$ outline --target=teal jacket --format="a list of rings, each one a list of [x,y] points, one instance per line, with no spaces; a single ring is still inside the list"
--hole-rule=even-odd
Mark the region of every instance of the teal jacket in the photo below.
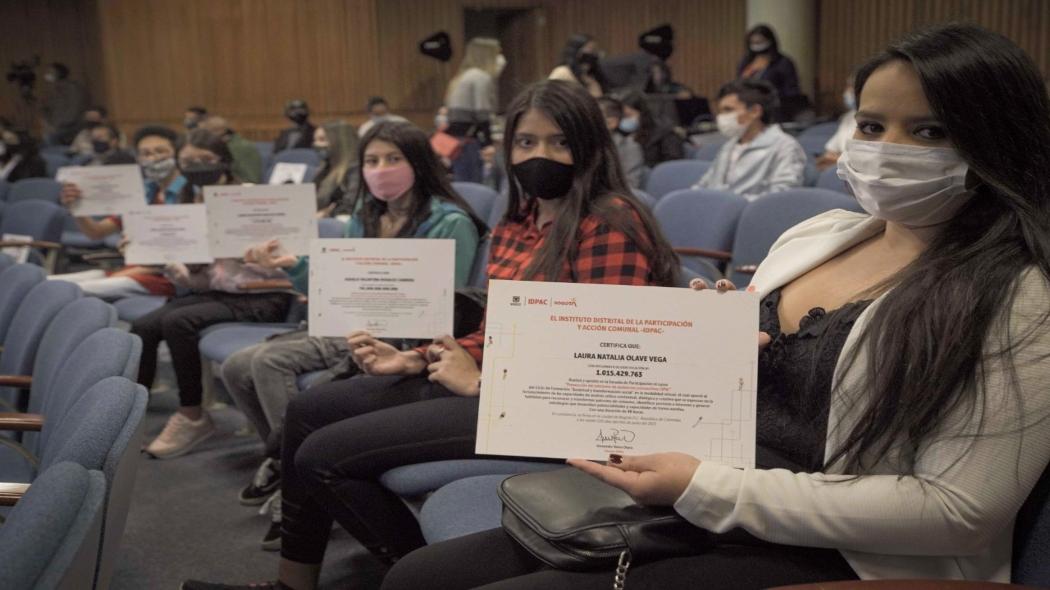
[[[455,288],[461,288],[467,284],[478,247],[479,237],[476,225],[466,213],[457,206],[437,198],[431,198],[431,214],[417,229],[412,237],[428,239],[455,239]],[[296,291],[308,295],[309,257],[303,256],[287,272]],[[352,217],[344,229],[344,238],[364,238],[364,228],[358,217]]]

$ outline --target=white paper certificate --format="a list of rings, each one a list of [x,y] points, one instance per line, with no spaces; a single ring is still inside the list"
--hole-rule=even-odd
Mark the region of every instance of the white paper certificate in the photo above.
[[[304,255],[308,253],[310,241],[317,237],[315,185],[311,184],[289,185],[213,186],[204,188],[204,198],[210,224],[211,254],[216,258],[241,258],[248,248],[271,239],[279,239],[286,253],[293,255]]]
[[[170,263],[183,263],[187,264],[208,263],[214,261],[209,251],[207,211],[204,204],[153,205],[138,211],[131,211],[123,217],[124,235],[129,241],[124,259],[128,264],[159,265]]]
[[[59,168],[55,180],[76,184],[82,193],[82,197],[71,211],[76,216],[97,216],[122,215],[130,211],[143,209],[147,207],[144,184],[139,166],[134,164],[125,165],[91,166],[76,166]]]
[[[300,184],[304,181],[307,170],[307,164],[303,163],[299,163],[277,162],[271,172],[268,183],[272,185],[289,183],[296,184]]]
[[[642,454],[675,450],[736,467],[754,467],[755,453],[755,407],[757,364],[758,296],[742,292],[722,293],[675,288],[531,282],[494,280],[489,283],[476,451],[481,454],[562,458],[577,457],[604,460],[611,453]]]
[[[365,330],[378,337],[430,339],[453,331],[455,240],[423,239],[366,239],[318,239],[313,241],[310,254],[309,287],[309,334],[316,337],[344,337],[354,330]]]

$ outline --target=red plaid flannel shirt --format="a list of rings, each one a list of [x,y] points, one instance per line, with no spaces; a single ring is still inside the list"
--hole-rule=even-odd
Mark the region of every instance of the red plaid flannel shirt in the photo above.
[[[622,232],[614,230],[598,216],[592,214],[581,221],[578,234],[580,240],[575,260],[567,260],[557,282],[572,282],[629,285],[648,285],[650,281],[650,263],[640,251],[638,245]],[[535,252],[541,247],[549,232],[550,224],[538,229],[533,215],[528,215],[523,222],[504,221],[493,229],[487,271],[489,279],[510,280],[523,280]],[[478,330],[456,341],[481,365],[484,341],[484,322]],[[640,227],[642,221],[634,213],[632,216]],[[546,280],[540,273],[531,280]],[[415,349],[425,355],[426,346]]]

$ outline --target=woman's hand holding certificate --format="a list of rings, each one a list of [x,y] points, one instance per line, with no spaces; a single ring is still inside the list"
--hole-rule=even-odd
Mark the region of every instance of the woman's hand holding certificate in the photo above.
[[[641,505],[666,506],[673,505],[686,489],[701,461],[687,454],[674,452],[632,456],[611,455],[609,462],[605,465],[582,459],[569,459],[568,463],[574,467],[626,492]]]
[[[403,352],[391,345],[376,338],[367,332],[357,331],[350,334],[347,339],[352,359],[357,366],[368,375],[378,376],[391,375],[415,375],[421,373],[426,367],[426,362],[420,354],[410,351]]]
[[[446,335],[436,338],[428,353],[432,361],[427,367],[430,381],[441,384],[455,394],[467,397],[477,397],[480,392],[480,380],[481,372],[474,358],[450,336]]]

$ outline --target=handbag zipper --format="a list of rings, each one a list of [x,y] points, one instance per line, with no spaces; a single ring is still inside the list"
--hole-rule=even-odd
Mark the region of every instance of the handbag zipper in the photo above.
[[[631,564],[631,556],[629,550],[626,549],[620,553],[614,576],[613,590],[624,590],[627,572]]]

